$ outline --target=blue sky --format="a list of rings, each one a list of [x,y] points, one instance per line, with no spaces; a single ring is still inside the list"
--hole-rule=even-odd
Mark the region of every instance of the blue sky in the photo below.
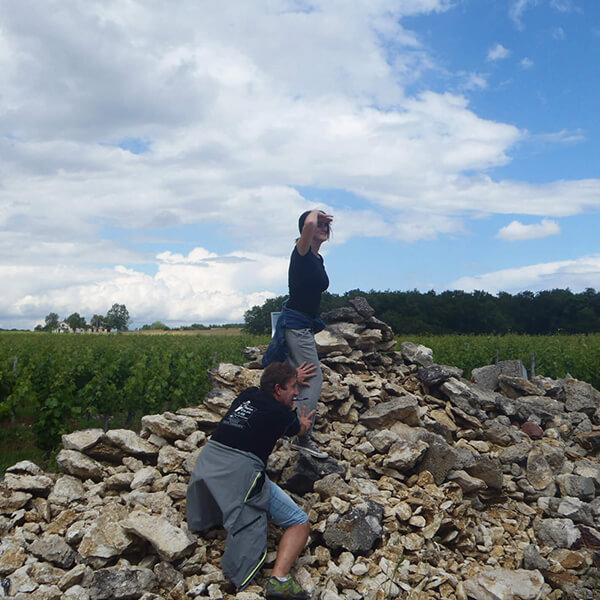
[[[556,288],[600,288],[600,254],[596,244],[600,206],[598,96],[600,53],[600,4],[591,0],[369,0],[355,2],[276,0],[267,4],[184,0],[174,12],[170,2],[65,1],[42,5],[24,0],[17,4],[0,1],[0,175],[0,327],[32,328],[52,310],[60,315],[105,313],[114,302],[127,304],[134,327],[157,320],[171,324],[241,322],[245,310],[287,290],[287,263],[300,213],[316,206],[334,214],[334,236],[323,250],[333,293],[351,289],[533,291]]]

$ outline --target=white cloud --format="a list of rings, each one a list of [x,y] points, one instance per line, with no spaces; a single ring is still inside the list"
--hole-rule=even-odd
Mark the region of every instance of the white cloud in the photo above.
[[[561,12],[569,12],[574,10],[574,6],[571,0],[550,0],[551,7]]]
[[[522,28],[522,17],[524,12],[529,8],[535,6],[539,4],[540,0],[514,0],[511,5],[509,9],[509,16],[515,23],[519,28]]]
[[[461,85],[461,89],[467,90],[486,89],[488,85],[487,80],[487,75],[479,73],[467,73],[465,82]]]
[[[529,69],[533,67],[534,66],[534,62],[530,59],[526,57],[521,60],[520,64],[523,69]]]
[[[517,241],[547,237],[552,235],[556,235],[560,233],[560,225],[555,221],[548,219],[544,219],[538,224],[525,225],[516,220],[499,230],[497,237],[509,241]]]
[[[525,11],[536,6],[544,4],[544,0],[513,0],[513,1],[509,8],[509,15],[519,29],[523,29],[523,16]],[[548,0],[548,5],[553,9],[562,13],[574,11],[580,12],[580,9],[573,4],[572,0]]]
[[[554,143],[575,143],[585,141],[585,135],[581,129],[571,130],[564,129],[557,132],[543,134],[539,134],[534,137],[545,142]]]
[[[583,291],[588,288],[600,289],[600,255],[596,254],[576,259],[546,263],[542,263],[511,269],[504,269],[474,277],[463,277],[449,284],[448,289],[460,289],[469,292],[476,290],[483,290],[493,294],[503,291],[513,293],[528,290],[533,292],[557,288],[562,289],[568,288],[575,292]]]
[[[43,316],[49,312],[104,312],[114,301],[125,302],[132,313],[147,321],[169,318],[186,320],[238,320],[253,295],[285,291],[285,267],[301,211],[318,206],[335,214],[332,248],[358,236],[414,241],[466,231],[464,219],[483,212],[558,217],[600,207],[599,180],[561,181],[541,185],[495,180],[480,171],[509,164],[514,147],[529,135],[515,126],[478,116],[464,95],[429,91],[411,95],[406,88],[436,64],[417,35],[404,26],[403,16],[449,9],[448,0],[364,0],[348,4],[318,1],[305,8],[285,0],[263,3],[236,1],[206,4],[184,0],[175,12],[168,1],[82,3],[69,0],[47,6],[23,0],[4,12],[0,37],[0,228],[0,276],[8,293],[0,302],[0,324]],[[169,233],[196,226],[208,228],[226,240],[227,249],[206,257],[178,253],[173,242],[160,245],[170,251],[159,256],[138,240],[152,230],[170,227]],[[308,201],[315,189],[351,191],[357,201],[350,205]],[[121,140],[145,140],[149,151],[138,155],[118,147]],[[486,74],[470,73],[462,90],[485,89]],[[194,245],[214,250],[214,240],[197,240]],[[225,269],[221,279],[213,272],[216,264]],[[498,44],[496,60],[509,51]],[[578,133],[559,132],[563,142]],[[197,294],[208,300],[195,306]]]
[[[561,27],[557,27],[553,29],[552,34],[552,35],[555,40],[564,40],[566,36],[563,28]]]
[[[43,316],[53,311],[64,317],[76,311],[90,319],[94,313],[105,314],[114,302],[125,304],[131,314],[134,326],[159,320],[172,324],[238,322],[242,321],[244,311],[268,298],[286,292],[280,288],[286,280],[288,257],[273,257],[252,253],[238,252],[220,256],[197,247],[186,256],[166,252],[156,257],[157,273],[153,275],[120,266],[113,269],[75,269],[62,266],[16,268],[0,267],[0,278],[7,287],[0,301],[0,314],[8,316],[0,321],[0,327],[8,326],[8,319],[29,328],[43,320]],[[32,286],[31,281],[36,281],[38,286]]]
[[[505,59],[510,55],[510,51],[501,44],[497,43],[488,50],[487,59],[489,61],[495,61]]]

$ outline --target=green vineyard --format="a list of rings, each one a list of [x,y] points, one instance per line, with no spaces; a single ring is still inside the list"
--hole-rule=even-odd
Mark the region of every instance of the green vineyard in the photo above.
[[[132,426],[135,417],[201,403],[209,388],[207,370],[222,361],[240,364],[244,361],[242,351],[245,346],[269,341],[266,336],[138,335],[66,335],[10,332],[0,334],[0,419],[5,430],[15,423],[30,420],[37,447],[44,450],[56,448],[62,434],[86,426]]]
[[[0,465],[0,471],[17,459],[31,456],[30,450],[23,448],[22,456],[18,455],[19,448],[28,444],[43,456],[56,449],[63,433],[87,427],[137,427],[141,416],[201,403],[209,388],[207,371],[221,362],[244,363],[242,351],[245,346],[268,343],[268,336],[238,335],[232,336],[119,334],[106,336],[4,332],[0,334],[0,452],[15,454]],[[600,388],[600,334],[587,335],[526,336],[522,335],[487,336],[398,336],[398,341],[407,340],[433,348],[435,362],[461,367],[468,378],[473,368],[493,363],[494,359],[521,359],[529,371],[534,353],[536,374],[559,378],[568,374]]]

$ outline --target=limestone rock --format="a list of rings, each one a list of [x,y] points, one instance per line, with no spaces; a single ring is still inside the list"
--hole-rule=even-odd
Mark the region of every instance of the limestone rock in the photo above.
[[[35,540],[30,548],[31,552],[40,559],[44,560],[64,569],[69,569],[75,564],[76,554],[66,542],[63,538],[57,535],[50,535],[42,539]]]
[[[119,429],[115,430],[110,430],[106,432],[106,436],[107,440],[126,454],[137,456],[142,456],[153,457],[157,455],[159,449],[154,445],[145,440],[132,431],[124,429]]]
[[[328,324],[337,322],[360,323],[365,319],[352,307],[342,307],[322,314],[322,320]]]
[[[403,357],[408,364],[415,364],[423,367],[427,367],[433,365],[433,350],[422,345],[418,345],[411,342],[402,342],[401,347],[401,352]]]
[[[3,482],[6,487],[12,490],[16,490],[20,491],[29,492],[33,494],[47,496],[54,484],[54,481],[49,477],[42,474],[34,475],[7,473],[4,478]]]
[[[315,335],[315,342],[318,354],[328,354],[332,352],[339,352],[343,354],[350,354],[351,348],[346,339],[334,331],[328,329],[324,329]]]
[[[549,486],[554,480],[554,475],[552,470],[545,457],[542,449],[538,447],[531,449],[527,459],[527,478],[533,487],[537,490],[542,490]]]
[[[487,399],[483,390],[479,390],[474,386],[468,384],[468,383],[454,379],[449,379],[442,384],[440,389],[456,407],[463,411],[468,415],[474,416],[481,420],[485,418],[486,414],[481,407],[481,399]]]
[[[0,485],[0,514],[10,514],[23,507],[27,504],[32,497],[32,495],[24,492],[11,490],[11,489],[4,485]]]
[[[38,465],[33,462],[28,460],[24,460],[14,464],[6,469],[6,473],[20,474],[31,475],[42,475],[44,474],[42,470]]]
[[[288,467],[283,471],[280,483],[281,487],[298,494],[303,494],[312,491],[315,482],[329,475],[336,473],[343,474],[345,470],[341,467],[337,461],[331,458],[323,460],[314,458],[299,452]]]
[[[75,450],[63,450],[58,453],[56,460],[58,465],[68,473],[82,479],[91,479],[95,481],[99,481],[105,476],[106,472],[102,464],[80,452]]]
[[[540,519],[534,523],[534,528],[535,534],[540,544],[552,547],[565,548],[572,548],[580,538],[581,534],[571,519],[564,519],[556,518],[554,519]]]
[[[536,385],[523,377],[513,376],[501,373],[498,376],[498,385],[501,391],[509,398],[516,399],[522,396],[533,396],[540,395],[543,391]]]
[[[331,473],[318,480],[314,484],[314,491],[319,493],[321,496],[326,498],[334,496],[347,497],[352,493],[352,488],[344,481],[339,473]]]
[[[471,373],[471,378],[473,382],[483,389],[493,391],[497,389],[498,385],[498,377],[500,374],[501,370],[499,365],[487,365],[482,367],[473,369]]]
[[[503,483],[503,477],[501,464],[499,460],[495,458],[494,459],[484,456],[478,456],[475,460],[475,464],[472,466],[466,466],[465,468],[468,473],[472,476],[482,480],[486,483],[488,487],[497,490],[501,490]]]
[[[121,522],[122,527],[127,531],[136,535],[150,542],[162,559],[166,561],[173,561],[181,558],[191,553],[195,545],[195,541],[190,538],[187,533],[179,528],[174,526],[165,519],[161,517],[153,516],[141,511],[133,511],[125,521]]]
[[[594,480],[590,477],[583,477],[579,475],[571,474],[561,474],[556,477],[562,496],[573,496],[589,502],[596,496],[596,490]]]
[[[441,439],[438,439],[428,444],[429,446],[423,458],[419,464],[419,470],[431,473],[437,485],[441,485],[450,471],[456,468],[458,457],[457,452],[444,441]]]
[[[190,434],[197,429],[196,422],[190,417],[167,412],[161,415],[149,415],[142,418],[142,425],[151,432],[164,438],[169,440],[184,439]]]
[[[90,449],[94,447],[104,436],[104,431],[100,428],[94,428],[70,433],[62,436],[62,444],[64,449],[69,450],[75,450],[82,453],[86,453]]]
[[[518,416],[522,421],[526,421],[534,417],[538,419],[543,426],[555,417],[565,411],[564,406],[561,402],[552,399],[545,396],[522,396],[517,401],[517,412]]]
[[[384,466],[393,468],[401,472],[411,470],[429,448],[428,444],[422,441],[397,441],[390,447],[388,456],[384,460]]]
[[[511,377],[518,377],[527,380],[527,372],[523,364],[520,360],[508,360],[504,361],[500,361],[496,364],[474,369],[471,374],[473,382],[482,388],[488,390],[493,391],[497,389],[499,376],[502,374]]]
[[[589,384],[585,382],[571,379],[566,381],[563,388],[561,397],[564,401],[565,405],[565,409],[569,412],[583,412],[592,416],[600,406],[600,393]]]
[[[328,548],[335,550],[344,549],[357,554],[367,553],[382,534],[383,507],[379,504],[370,500],[355,505],[349,512],[342,515],[335,515],[328,522],[323,535]]]
[[[134,475],[132,481],[131,479],[130,488],[133,490],[138,489],[142,487],[150,485],[161,477],[161,473],[155,468],[151,466],[147,466],[137,471]]]
[[[225,414],[236,397],[236,395],[231,389],[225,388],[215,388],[206,395],[203,405],[217,414],[221,416]]]
[[[4,576],[9,575],[24,565],[27,556],[26,551],[21,545],[14,542],[5,542],[0,545],[0,576]]]
[[[420,381],[430,386],[437,386],[451,378],[461,379],[463,373],[462,369],[455,367],[444,365],[433,364],[429,366],[419,369],[417,376]]]
[[[419,407],[417,399],[411,396],[400,398],[396,398],[387,402],[381,403],[366,411],[360,416],[360,422],[372,429],[376,429],[386,428],[399,421],[410,425],[417,426],[421,425],[421,421]]]
[[[184,464],[188,456],[186,452],[178,450],[171,446],[166,446],[161,448],[159,453],[157,466],[163,474],[171,473],[185,473],[186,471]]]
[[[368,319],[373,316],[375,312],[373,308],[369,304],[366,298],[359,296],[349,300],[350,305],[354,308],[359,315],[366,319]]]
[[[526,569],[531,571],[536,570],[544,570],[549,569],[550,563],[540,555],[539,548],[533,544],[528,544],[523,553],[523,567]]]
[[[131,567],[112,567],[97,570],[93,573],[90,591],[90,600],[123,600],[133,598],[139,598],[144,592],[152,589],[155,583],[155,576],[151,569]]]
[[[535,571],[500,569],[486,569],[473,578],[465,581],[464,588],[468,595],[476,600],[507,600],[519,598],[523,600],[539,600],[544,587],[544,579],[540,571]]]
[[[398,440],[400,436],[399,433],[386,429],[379,429],[367,432],[367,439],[380,454],[385,454],[394,442]]]
[[[341,322],[327,326],[327,330],[333,334],[344,338],[351,346],[355,346],[358,342],[361,335],[365,328],[364,324]]]
[[[87,559],[102,559],[93,561],[96,564],[103,564],[103,560],[121,556],[133,543],[132,537],[128,535],[120,524],[121,520],[127,518],[129,512],[123,505],[112,503],[103,507],[95,520],[87,527],[78,549],[80,555]]]
[[[67,506],[74,502],[83,498],[85,494],[85,490],[81,481],[75,477],[66,475],[58,478],[48,498],[49,502],[60,505]]]

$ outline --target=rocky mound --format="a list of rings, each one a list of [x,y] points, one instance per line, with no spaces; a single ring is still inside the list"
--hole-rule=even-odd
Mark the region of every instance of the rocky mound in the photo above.
[[[462,600],[596,598],[600,595],[600,393],[583,381],[528,378],[520,362],[510,361],[476,370],[468,381],[458,368],[434,364],[431,349],[405,342],[397,353],[391,328],[377,319],[364,299],[355,299],[351,306],[325,315],[330,326],[316,337],[326,378],[314,437],[330,453],[330,460],[320,461],[294,453],[284,441],[272,455],[267,469],[271,477],[289,491],[309,514],[314,528],[308,545],[296,566],[297,579],[318,598],[352,600],[394,598]],[[29,461],[11,466],[0,485],[0,596],[21,599],[122,599],[261,598],[267,566],[248,589],[237,594],[219,569],[225,534],[219,529],[200,537],[186,530],[185,489],[199,451],[237,393],[258,381],[260,349],[248,349],[249,363],[243,367],[223,363],[210,374],[214,388],[201,406],[143,418],[140,435],[128,430],[89,430],[66,435],[57,460],[65,474],[46,474]],[[272,529],[268,565],[272,565],[280,533]]]

